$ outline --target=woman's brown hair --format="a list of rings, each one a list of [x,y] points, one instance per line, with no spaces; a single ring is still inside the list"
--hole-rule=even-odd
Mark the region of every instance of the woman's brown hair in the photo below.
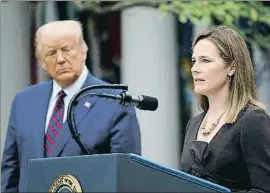
[[[238,32],[234,31],[234,30],[224,26],[216,26],[209,29],[203,31],[197,36],[193,42],[193,48],[199,41],[203,39],[207,39],[213,42],[217,47],[219,51],[221,57],[225,62],[227,66],[235,65],[235,72],[232,76],[229,91],[229,95],[227,101],[227,118],[226,122],[231,123],[235,122],[240,111],[244,108],[249,105],[262,109],[266,111],[265,105],[259,102],[257,89],[255,83],[255,77],[250,56],[249,51],[245,42]],[[207,111],[209,107],[208,98],[203,95],[197,95],[199,102],[200,108],[205,111]]]

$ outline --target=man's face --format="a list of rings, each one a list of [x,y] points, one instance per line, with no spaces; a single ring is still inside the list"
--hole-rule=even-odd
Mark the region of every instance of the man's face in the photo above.
[[[40,58],[40,62],[44,70],[64,88],[68,87],[76,81],[82,72],[84,63],[86,56],[86,52],[83,48],[79,43],[78,37],[74,34],[61,34],[55,35],[53,33],[49,34],[44,34],[40,43],[41,49]]]

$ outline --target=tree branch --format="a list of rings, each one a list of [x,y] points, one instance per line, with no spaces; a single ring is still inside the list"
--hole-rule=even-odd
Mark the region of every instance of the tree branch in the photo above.
[[[184,2],[179,0],[175,1],[159,0],[132,0],[114,1],[110,1],[110,5],[103,6],[101,1],[95,1],[73,1],[76,5],[81,11],[88,11],[93,14],[102,15],[107,14],[118,11],[137,6],[149,7],[158,8],[163,13],[172,13],[178,16],[178,18],[181,23],[185,23],[189,21],[194,24],[199,23],[203,21],[209,24],[213,23],[214,18],[215,19],[219,20],[221,24],[233,28],[237,31],[241,33],[246,40],[252,44],[257,46],[262,47],[268,46],[267,41],[270,37],[270,36],[264,37],[256,36],[256,33],[253,32],[253,24],[257,22],[264,23],[270,25],[270,14],[267,7],[263,6],[262,2],[236,2],[226,1],[222,2],[216,1],[198,1]],[[239,18],[247,18],[250,22],[248,29],[241,30],[243,29],[238,28],[236,24]],[[250,29],[252,34],[251,38],[246,34],[250,34]]]
[[[160,3],[162,3],[162,1],[140,1],[127,0],[123,1],[120,1],[112,5],[102,7],[97,3],[89,1],[81,2],[75,1],[74,3],[78,6],[80,10],[86,10],[92,12],[92,13],[101,15],[103,14],[107,14],[107,13],[119,11],[126,8],[137,6],[141,6],[157,8],[159,7]]]

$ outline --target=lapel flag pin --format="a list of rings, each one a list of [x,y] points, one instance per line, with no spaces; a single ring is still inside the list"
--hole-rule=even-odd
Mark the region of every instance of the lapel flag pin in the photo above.
[[[89,108],[91,104],[89,102],[85,102],[84,107]]]

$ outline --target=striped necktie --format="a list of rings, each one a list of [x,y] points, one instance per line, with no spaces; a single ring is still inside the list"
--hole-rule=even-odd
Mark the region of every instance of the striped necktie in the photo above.
[[[53,155],[53,148],[57,147],[56,146],[55,138],[61,137],[61,130],[63,129],[64,111],[65,107],[64,102],[64,98],[66,95],[66,94],[62,89],[58,94],[58,98],[54,107],[48,126],[47,131],[45,135],[45,156],[48,157],[52,157]]]

